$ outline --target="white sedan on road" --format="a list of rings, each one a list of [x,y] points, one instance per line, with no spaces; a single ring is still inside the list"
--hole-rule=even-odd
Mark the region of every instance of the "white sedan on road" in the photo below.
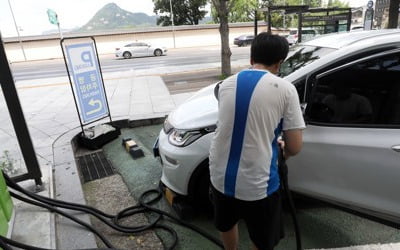
[[[126,44],[126,45],[120,48],[116,48],[115,51],[115,55],[116,57],[128,59],[132,57],[153,56],[157,56],[166,55],[167,53],[167,48],[164,46],[156,46],[148,43],[142,42],[134,42],[132,43]]]

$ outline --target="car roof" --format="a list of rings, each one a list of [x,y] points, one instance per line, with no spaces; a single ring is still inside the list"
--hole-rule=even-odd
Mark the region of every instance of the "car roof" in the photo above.
[[[319,36],[303,44],[321,47],[325,47],[338,49],[343,47],[348,46],[354,43],[358,43],[369,40],[377,38],[381,38],[384,36],[390,37],[393,36],[400,36],[400,30],[396,29],[385,29],[381,30],[372,30],[355,32],[351,32],[335,33]]]

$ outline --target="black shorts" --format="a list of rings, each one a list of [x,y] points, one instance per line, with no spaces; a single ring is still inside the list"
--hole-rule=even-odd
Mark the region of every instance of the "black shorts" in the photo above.
[[[283,229],[282,210],[280,189],[264,199],[253,201],[245,201],[226,196],[217,190],[211,185],[212,193],[211,192],[214,209],[214,223],[217,229],[222,232],[229,231],[241,218],[245,221],[250,238],[258,249],[272,249],[279,241],[283,236]]]

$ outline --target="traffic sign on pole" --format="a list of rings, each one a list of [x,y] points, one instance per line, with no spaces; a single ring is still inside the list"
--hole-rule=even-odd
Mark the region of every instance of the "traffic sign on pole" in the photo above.
[[[48,9],[47,12],[48,18],[50,23],[53,24],[57,25],[59,24],[58,19],[57,13],[54,11],[50,9]]]

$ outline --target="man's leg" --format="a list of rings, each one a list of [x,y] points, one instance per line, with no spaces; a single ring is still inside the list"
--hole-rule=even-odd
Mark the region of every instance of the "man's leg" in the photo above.
[[[237,250],[238,248],[238,237],[239,239],[238,230],[238,224],[235,224],[229,231],[225,232],[220,232],[224,247],[225,250]]]
[[[245,217],[244,219],[247,225],[248,230],[250,238],[253,244],[253,249],[259,249],[272,250],[281,238],[281,231],[282,221],[280,192],[279,190],[268,197],[258,201],[250,202],[248,207],[246,209]]]

